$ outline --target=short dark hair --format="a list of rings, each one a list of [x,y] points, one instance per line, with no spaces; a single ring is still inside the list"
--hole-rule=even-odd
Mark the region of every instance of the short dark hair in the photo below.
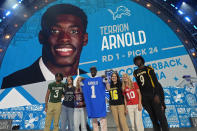
[[[90,71],[92,70],[96,70],[98,69],[94,66],[93,65],[90,69]]]
[[[143,63],[144,65],[145,63],[145,61],[143,57],[141,56],[136,56],[133,60],[133,61],[136,66],[136,62],[137,60],[141,60]]]
[[[57,73],[56,72],[55,77],[61,77],[62,81],[63,79],[63,74],[61,73]]]
[[[88,23],[87,20],[87,16],[83,10],[76,6],[69,4],[59,4],[52,6],[47,9],[47,10],[43,15],[41,19],[41,24],[42,30],[46,30],[52,26],[56,21],[55,22],[55,18],[57,15],[66,14],[70,14],[76,16],[80,18],[84,27],[84,32],[86,32],[87,24]]]

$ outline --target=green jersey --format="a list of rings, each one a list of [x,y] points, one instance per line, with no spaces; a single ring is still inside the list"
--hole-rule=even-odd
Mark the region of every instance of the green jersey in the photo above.
[[[54,103],[61,102],[61,99],[64,91],[65,85],[65,84],[61,82],[60,84],[55,83],[57,82],[53,82],[48,85],[48,89],[50,90],[50,94],[49,101],[50,102]]]

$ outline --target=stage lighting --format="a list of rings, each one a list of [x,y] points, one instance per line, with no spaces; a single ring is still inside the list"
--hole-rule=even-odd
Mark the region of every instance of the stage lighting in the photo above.
[[[9,38],[10,40],[10,35],[8,34],[7,34],[3,37],[8,40]]]
[[[18,3],[22,3],[23,0],[19,0]]]
[[[190,48],[190,51],[193,57],[196,57],[197,56],[196,51],[193,47],[191,50]]]
[[[166,2],[168,0],[162,0]]]
[[[189,43],[188,40],[185,40],[185,43],[188,44]]]
[[[178,13],[181,15],[185,14],[182,12],[184,11],[179,10],[178,9]]]
[[[195,25],[192,26],[197,30],[197,26]]]
[[[2,19],[0,19],[0,24],[2,21]]]
[[[145,5],[149,8],[152,6],[150,5],[152,4],[148,3]]]
[[[19,5],[17,4],[16,4],[12,6],[13,9],[17,9],[15,8]]]
[[[17,29],[18,25],[19,24],[14,24],[14,28],[15,26]]]
[[[161,13],[161,11],[157,11],[157,14],[160,15]]]
[[[4,51],[2,50],[4,49],[0,48],[0,53]]]
[[[8,16],[11,14],[10,10],[9,12],[8,10],[5,15]]]
[[[187,15],[184,19],[188,22],[191,22],[191,20]]]
[[[196,57],[196,53],[194,51],[192,54],[193,57]]]
[[[186,5],[186,3],[184,2],[182,2],[182,5]]]
[[[175,8],[175,5],[174,4],[170,4],[171,6]]]
[[[172,21],[169,19],[166,21],[169,23]]]
[[[37,10],[38,8],[38,6],[34,6],[34,9]]]
[[[29,16],[26,14],[23,15],[25,19],[26,18]]]

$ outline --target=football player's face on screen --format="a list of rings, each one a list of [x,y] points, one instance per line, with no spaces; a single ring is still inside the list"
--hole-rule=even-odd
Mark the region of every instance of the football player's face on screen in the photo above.
[[[80,18],[76,16],[68,14],[63,14],[61,15],[57,15],[55,19],[56,19],[56,23],[53,24],[50,28],[47,44],[44,44],[45,51],[51,58],[53,63],[59,66],[71,66],[75,64],[77,62],[79,62],[80,55],[81,53],[82,47],[86,45],[87,43],[88,36],[86,32],[85,34],[84,27]]]

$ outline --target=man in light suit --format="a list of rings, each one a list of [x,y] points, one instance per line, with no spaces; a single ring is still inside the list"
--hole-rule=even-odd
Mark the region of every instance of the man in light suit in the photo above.
[[[42,56],[37,60],[30,66],[24,69],[15,72],[5,77],[4,77],[1,89],[3,89],[17,86],[40,82],[50,80],[54,80],[56,73],[60,72],[65,76],[63,77],[77,75],[86,73],[86,72],[78,68],[79,64],[80,57],[83,46],[87,45],[88,39],[88,35],[86,31],[87,25],[87,17],[83,10],[75,6],[68,4],[59,4],[51,7],[47,9],[47,10],[43,15],[41,21],[41,30],[39,33],[39,42],[43,45],[42,50]]]

